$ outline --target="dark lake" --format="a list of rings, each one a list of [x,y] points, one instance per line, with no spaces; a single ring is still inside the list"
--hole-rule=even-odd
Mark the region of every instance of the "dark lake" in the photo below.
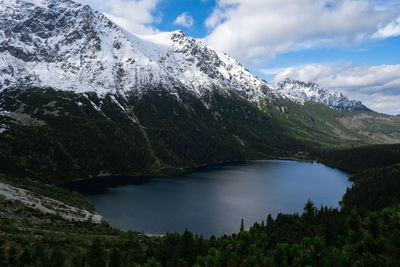
[[[144,180],[139,184],[111,187],[98,194],[87,194],[87,198],[95,205],[97,210],[111,225],[120,229],[142,231],[146,233],[161,234],[168,232],[182,232],[187,228],[191,231],[205,236],[229,234],[239,231],[242,217],[247,228],[256,221],[265,220],[268,213],[275,215],[279,213],[302,213],[305,202],[310,198],[318,208],[321,204],[330,207],[338,207],[338,202],[351,184],[348,180],[349,174],[337,169],[331,168],[321,164],[292,161],[272,160],[262,160],[207,168],[186,175],[164,178],[152,178]]]

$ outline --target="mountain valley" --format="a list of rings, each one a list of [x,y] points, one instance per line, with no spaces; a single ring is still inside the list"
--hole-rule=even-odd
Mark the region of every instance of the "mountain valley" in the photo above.
[[[86,178],[104,175],[162,175],[179,172],[209,164],[250,159],[276,157],[292,157],[299,151],[311,152],[331,148],[344,148],[361,145],[399,143],[400,122],[398,117],[375,113],[356,101],[351,101],[342,95],[326,91],[313,84],[291,81],[286,81],[277,87],[254,76],[228,55],[209,48],[202,42],[186,36],[180,31],[149,36],[136,36],[128,33],[96,11],[68,0],[57,1],[47,0],[3,1],[1,11],[0,32],[3,37],[0,47],[1,54],[0,111],[2,130],[0,134],[0,154],[7,166],[19,166],[17,170],[47,181],[67,182],[72,178]],[[306,97],[296,91],[313,91],[313,97]]]
[[[375,112],[361,102],[323,88],[316,83],[287,79],[277,83],[268,82],[254,75],[231,56],[210,47],[205,41],[189,37],[181,30],[145,35],[132,34],[90,7],[68,0],[0,0],[0,266],[261,266],[399,266],[399,236],[400,115],[396,116]],[[351,173],[352,187],[347,189],[338,208],[326,207],[317,208],[310,200],[306,202],[303,215],[279,213],[274,219],[270,213],[266,219],[244,230],[243,221],[239,233],[205,239],[190,232],[155,235],[115,229],[102,219],[93,206],[84,196],[64,188],[75,182],[93,182],[107,179],[117,186],[127,178],[171,177],[213,165],[246,161],[258,159],[280,159],[322,163]],[[215,195],[222,195],[225,188]]]

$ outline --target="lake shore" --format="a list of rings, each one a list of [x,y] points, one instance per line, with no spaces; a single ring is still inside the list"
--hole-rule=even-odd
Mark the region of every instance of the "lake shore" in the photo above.
[[[349,174],[322,164],[312,164],[312,162],[274,159],[270,160],[247,161],[233,164],[226,164],[204,168],[184,175],[147,178],[123,185],[114,184],[111,188],[105,185],[104,191],[98,192],[84,193],[85,197],[96,206],[96,210],[114,227],[124,230],[134,230],[156,236],[160,233],[171,232],[181,233],[187,228],[195,234],[202,234],[206,237],[212,234],[220,235],[238,232],[241,219],[244,219],[246,227],[257,221],[265,220],[269,212],[275,217],[278,213],[301,213],[305,204],[308,199],[313,200],[317,206],[339,207],[339,202],[347,187],[351,185],[347,178]]]

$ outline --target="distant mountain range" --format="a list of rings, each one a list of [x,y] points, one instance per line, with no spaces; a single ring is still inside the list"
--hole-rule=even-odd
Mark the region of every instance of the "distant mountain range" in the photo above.
[[[100,13],[70,0],[0,0],[0,172],[11,172],[17,170],[42,179],[58,178],[62,182],[78,176],[84,178],[102,175],[148,175],[173,173],[208,164],[236,160],[294,155],[299,151],[310,151],[332,147],[345,147],[375,143],[400,143],[400,118],[371,112],[359,101],[350,100],[341,94],[327,91],[315,84],[289,80],[276,84],[266,82],[252,74],[237,61],[225,53],[214,50],[201,41],[188,37],[180,31],[144,36],[130,34]]]
[[[70,90],[76,92],[96,92],[100,95],[113,92],[141,94],[146,90],[161,86],[174,95],[177,87],[181,87],[201,97],[207,92],[216,89],[228,92],[233,92],[250,101],[256,101],[267,96],[278,95],[294,96],[341,109],[366,109],[360,102],[349,100],[340,93],[334,93],[320,88],[317,84],[286,80],[276,85],[268,83],[254,76],[238,62],[226,54],[212,49],[202,42],[186,36],[182,31],[166,32],[151,36],[133,35],[113,23],[102,14],[87,7],[68,0],[2,0],[0,12],[0,73],[0,89],[15,86],[24,87],[29,86],[50,87],[60,90]]]
[[[359,101],[351,100],[342,94],[343,93],[329,91],[320,87],[318,84],[311,82],[303,82],[295,80],[290,79],[286,79],[276,84],[278,91],[287,96],[292,96],[300,98],[318,103],[329,106],[339,109],[356,110],[367,110],[369,109]]]

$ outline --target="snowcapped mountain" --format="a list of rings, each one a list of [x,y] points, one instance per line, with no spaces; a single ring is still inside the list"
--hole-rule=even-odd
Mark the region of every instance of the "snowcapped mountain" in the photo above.
[[[369,110],[360,101],[352,100],[343,95],[342,93],[329,91],[320,87],[318,84],[310,82],[306,83],[301,81],[289,79],[286,79],[276,84],[276,89],[283,94],[289,96],[296,97],[319,103],[325,105],[333,107],[338,109],[349,110]]]
[[[183,87],[200,96],[206,91],[216,89],[233,91],[247,99],[254,100],[274,90],[262,80],[254,76],[235,60],[226,54],[211,49],[200,41],[188,37],[181,31],[162,33],[152,36],[142,36],[130,34],[112,22],[102,14],[93,10],[88,6],[84,6],[69,0],[0,0],[0,89],[12,86],[29,85],[81,92],[94,91],[100,94],[118,91],[140,94],[145,90],[157,87],[162,87],[173,92],[176,87]]]
[[[330,92],[321,88],[317,84],[286,80],[276,85],[267,83],[253,75],[236,60],[224,53],[212,49],[201,41],[186,36],[182,31],[166,32],[150,36],[132,35],[115,24],[102,14],[90,8],[69,0],[0,0],[0,90],[10,87],[25,87],[29,86],[48,87],[80,93],[87,92],[95,92],[101,95],[118,92],[141,95],[146,91],[158,88],[164,89],[175,95],[178,88],[187,90],[200,97],[207,92],[214,90],[225,92],[233,92],[250,101],[279,96],[297,97],[341,109],[366,109],[361,102],[350,100],[339,93]]]
[[[289,81],[277,85],[268,83],[256,77],[228,55],[210,48],[201,41],[186,36],[180,31],[144,36],[130,34],[98,12],[69,0],[0,0],[0,163],[0,173],[14,169],[50,182],[56,176],[58,182],[67,182],[74,177],[87,178],[111,174],[117,176],[162,175],[181,172],[186,169],[224,162],[258,158],[286,156],[315,147],[319,149],[321,144],[346,146],[375,143],[398,143],[398,122],[392,118],[374,114],[341,113],[341,117],[320,105],[313,106],[296,104],[290,105],[289,101],[302,102],[299,97],[340,108],[363,107],[361,103],[349,100],[341,95],[328,92],[313,84]]]

